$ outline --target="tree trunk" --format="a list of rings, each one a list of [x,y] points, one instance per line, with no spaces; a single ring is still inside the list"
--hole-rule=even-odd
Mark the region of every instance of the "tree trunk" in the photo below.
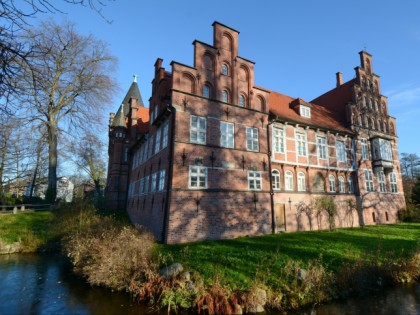
[[[57,194],[57,145],[58,131],[57,127],[54,122],[50,122],[47,129],[47,138],[49,149],[49,157],[48,180],[48,186],[46,196],[46,200],[49,202],[55,202]]]

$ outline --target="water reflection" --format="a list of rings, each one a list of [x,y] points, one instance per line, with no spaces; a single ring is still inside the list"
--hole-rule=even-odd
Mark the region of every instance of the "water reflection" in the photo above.
[[[153,315],[160,314],[145,307],[134,302],[128,294],[110,291],[106,289],[90,286],[72,274],[70,263],[60,255],[0,255],[0,314],[126,314],[130,315],[141,314],[149,314]],[[420,285],[390,289],[383,293],[372,296],[351,299],[341,302],[335,302],[331,304],[317,306],[312,309],[302,310],[294,314],[308,314],[325,315],[334,315],[338,314],[349,315],[369,314],[376,315],[420,314]],[[271,311],[266,314],[284,314],[275,311]],[[168,314],[165,310],[161,314]],[[189,312],[181,312],[180,314],[186,314]]]

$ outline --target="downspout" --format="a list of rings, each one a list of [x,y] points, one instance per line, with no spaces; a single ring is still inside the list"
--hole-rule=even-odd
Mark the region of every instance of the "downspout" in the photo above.
[[[270,192],[270,196],[271,216],[272,221],[271,219],[272,234],[275,234],[275,223],[274,202],[274,195],[272,181],[272,172],[271,151],[271,145],[269,127],[274,121],[275,120],[272,121],[267,123],[267,148],[268,162],[269,174]]]
[[[175,123],[176,109],[172,106],[168,106],[167,110],[172,112],[172,116],[170,136],[169,146],[169,158],[168,165],[169,163],[168,176],[168,180],[166,194],[164,211],[162,231],[162,243],[166,244],[167,240],[167,229],[169,213],[169,201],[171,193],[173,173],[174,148],[175,130]]]

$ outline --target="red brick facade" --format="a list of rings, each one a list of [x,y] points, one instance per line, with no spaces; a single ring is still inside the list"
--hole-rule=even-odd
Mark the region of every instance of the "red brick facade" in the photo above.
[[[398,210],[405,206],[399,167],[395,119],[388,115],[387,98],[380,94],[379,77],[372,72],[372,58],[367,52],[361,52],[361,66],[356,68],[356,78],[343,84],[341,74],[337,73],[337,87],[310,102],[294,98],[256,86],[254,82],[254,63],[238,55],[238,32],[215,21],[213,46],[194,40],[194,66],[171,62],[172,71],[162,69],[162,59],[157,59],[149,107],[150,122],[147,129],[129,128],[139,111],[133,114],[134,105],[124,112],[126,119],[126,129],[116,120],[118,113],[110,124],[110,165],[108,179],[110,188],[118,170],[127,186],[121,183],[119,189],[106,191],[110,195],[120,193],[127,197],[122,199],[133,222],[148,227],[160,242],[172,243],[263,234],[274,232],[327,228],[327,217],[316,217],[300,210],[308,206],[318,196],[333,195],[339,211],[335,226],[342,227],[396,222]],[[128,131],[127,140],[118,142],[113,132],[120,129]],[[126,147],[130,149],[127,162],[118,164],[118,158]],[[348,208],[351,199],[357,207],[352,211]]]

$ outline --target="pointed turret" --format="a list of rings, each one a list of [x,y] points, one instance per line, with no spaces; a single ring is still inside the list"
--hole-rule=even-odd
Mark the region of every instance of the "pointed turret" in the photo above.
[[[114,118],[113,119],[111,127],[120,127],[127,128],[124,112],[124,108],[126,107],[123,102],[118,110]]]

